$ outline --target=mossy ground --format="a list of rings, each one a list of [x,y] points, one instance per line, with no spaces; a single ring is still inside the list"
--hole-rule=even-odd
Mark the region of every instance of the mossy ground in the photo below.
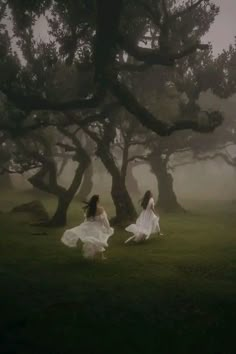
[[[23,215],[0,214],[0,245],[1,323],[1,353],[44,354],[95,354],[100,353],[121,354],[128,353],[157,354],[235,354],[236,272],[236,222],[234,210],[219,205],[213,212],[198,212],[176,215],[163,215],[161,219],[164,237],[154,237],[144,244],[136,245],[123,245],[127,234],[121,229],[117,229],[110,243],[106,261],[89,262],[82,259],[79,249],[68,249],[59,241],[64,229],[52,229],[46,230],[47,235],[33,235],[35,229],[29,225],[27,217]],[[20,193],[2,196],[0,209],[7,208],[34,198],[26,194]],[[69,224],[74,225],[80,222],[82,215],[80,211],[79,204],[75,202],[70,209]],[[50,212],[54,207],[54,202],[45,198],[45,202]]]

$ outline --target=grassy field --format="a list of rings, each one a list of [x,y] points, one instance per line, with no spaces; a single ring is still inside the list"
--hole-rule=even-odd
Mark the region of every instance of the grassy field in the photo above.
[[[196,213],[181,215],[162,216],[161,222],[165,237],[154,237],[145,244],[124,246],[123,242],[127,236],[124,231],[117,229],[110,243],[106,261],[87,262],[81,258],[80,249],[68,249],[59,242],[63,229],[49,230],[45,236],[31,235],[35,230],[30,227],[26,216],[6,214],[0,214],[0,242],[1,326],[0,330],[1,342],[0,349],[2,353],[43,354],[95,354],[99,353],[120,354],[128,353],[157,354],[235,354],[236,272],[236,221],[234,212],[221,214],[218,208],[216,213]],[[74,204],[70,212],[69,225],[75,225],[80,221],[81,215],[78,204]],[[14,200],[32,200],[28,195],[18,197],[6,196],[2,203],[6,209],[17,204]],[[51,211],[54,206],[51,202],[45,201]]]

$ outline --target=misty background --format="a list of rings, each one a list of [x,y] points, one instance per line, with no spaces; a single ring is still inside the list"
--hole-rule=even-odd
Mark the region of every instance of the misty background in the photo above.
[[[174,181],[174,188],[176,193],[182,200],[186,199],[217,200],[232,200],[236,199],[236,169],[227,165],[221,158],[217,158],[212,161],[208,160],[203,162],[196,161],[192,164],[177,168],[173,173]],[[230,44],[234,44],[236,29],[235,23],[236,13],[236,0],[215,0],[212,2],[221,7],[220,11],[209,31],[203,39],[203,42],[211,42],[213,52],[215,56],[223,51],[228,49]],[[224,113],[226,119],[234,118],[236,109],[236,95],[225,100],[216,97],[210,91],[201,95],[200,100],[200,104],[203,109],[216,109]],[[141,192],[148,188],[157,190],[156,180],[150,171],[148,166],[143,165],[134,168],[134,173],[138,183]],[[102,165],[98,160],[96,163],[99,168],[100,173],[96,173],[93,177],[94,186],[93,187],[93,192],[100,190],[108,195],[111,187],[111,178]],[[35,38],[38,40],[49,41],[47,22],[44,16],[41,16],[35,24]],[[11,178],[15,187],[25,190],[31,189],[31,186],[23,176],[19,175],[12,175]],[[70,177],[74,173],[75,165],[73,162],[69,162],[71,170],[71,174],[67,168],[60,178],[60,182],[66,187],[71,180]],[[236,155],[236,150],[232,148],[230,152],[232,156]],[[11,31],[11,26],[8,22],[8,27]]]

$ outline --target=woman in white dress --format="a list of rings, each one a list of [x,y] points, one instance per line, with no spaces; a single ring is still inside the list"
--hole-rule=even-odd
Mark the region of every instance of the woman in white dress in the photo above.
[[[129,237],[125,242],[126,243],[130,242],[132,240],[136,242],[140,242],[146,240],[150,237],[151,234],[158,233],[161,235],[159,223],[159,216],[156,214],[155,209],[155,204],[151,191],[147,191],[141,201],[141,205],[143,209],[136,222],[136,224],[132,224],[127,227],[126,231],[133,233],[133,236]]]
[[[83,243],[82,251],[84,258],[89,259],[93,259],[97,255],[101,255],[102,259],[105,259],[104,254],[105,251],[108,246],[108,239],[112,236],[114,232],[113,228],[111,228],[104,208],[99,205],[99,195],[94,195],[86,205],[84,208],[85,210],[85,221],[78,226],[71,229],[66,230],[62,236],[61,240],[66,246],[71,247],[76,247],[79,240]]]

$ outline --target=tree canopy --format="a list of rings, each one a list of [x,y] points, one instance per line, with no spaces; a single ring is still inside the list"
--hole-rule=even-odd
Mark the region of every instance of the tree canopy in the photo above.
[[[44,111],[63,112],[71,110],[80,110],[82,120],[87,109],[103,112],[103,105],[113,102],[122,106],[139,120],[141,124],[162,136],[168,135],[177,130],[190,129],[201,132],[212,132],[222,121],[222,117],[214,112],[208,114],[207,124],[201,124],[201,120],[186,116],[182,119],[174,122],[167,122],[149,110],[130,86],[125,73],[144,72],[155,67],[173,67],[187,57],[192,57],[201,51],[209,51],[209,44],[201,44],[201,38],[208,30],[219,10],[210,0],[198,0],[182,3],[172,0],[147,1],[137,0],[124,1],[120,0],[58,1],[33,1],[1,0],[1,17],[12,24],[13,36],[22,55],[22,61],[12,50],[12,39],[2,20],[1,29],[1,71],[5,72],[0,81],[0,88],[23,120],[32,111]],[[60,97],[50,94],[53,87],[63,86],[57,75],[64,75],[64,83],[75,78],[76,91],[69,97]],[[49,41],[35,40],[34,27],[40,16],[46,16],[49,36]],[[104,114],[92,116],[94,121],[104,119]],[[64,73],[59,69],[64,66]],[[130,60],[122,60],[125,56]],[[194,27],[190,19],[194,20]]]

